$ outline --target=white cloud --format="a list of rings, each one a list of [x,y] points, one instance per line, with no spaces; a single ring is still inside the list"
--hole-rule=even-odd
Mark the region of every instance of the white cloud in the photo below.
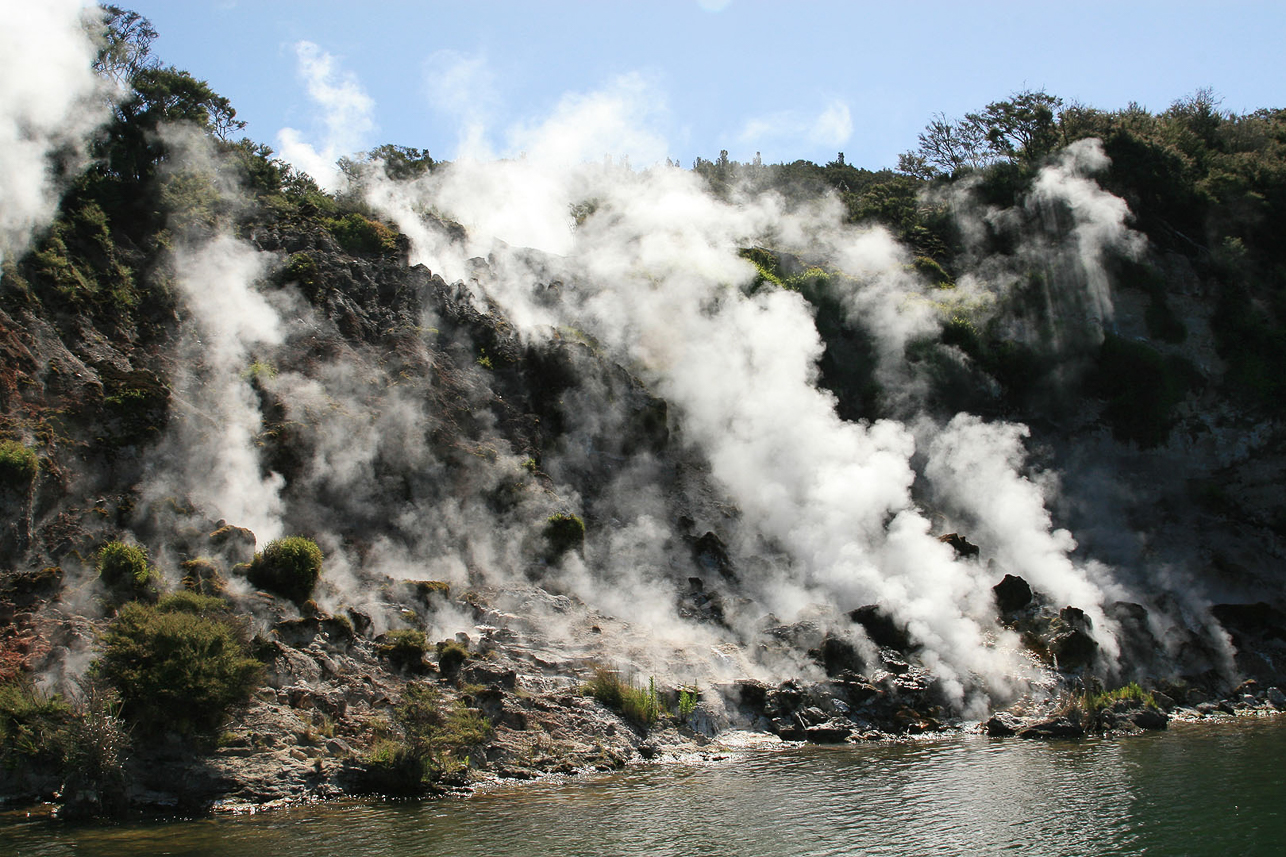
[[[821,112],[813,116],[794,110],[779,111],[750,118],[746,121],[737,135],[738,141],[747,146],[762,146],[771,141],[786,147],[803,143],[815,146],[840,146],[845,144],[852,135],[853,125],[849,106],[835,98]]]
[[[374,103],[353,74],[341,71],[335,58],[314,43],[302,41],[295,45],[299,74],[306,86],[309,97],[322,111],[321,121],[324,128],[324,138],[319,148],[304,140],[301,132],[293,128],[283,128],[278,134],[280,153],[283,159],[314,177],[320,186],[328,190],[336,190],[343,179],[335,163],[341,156],[350,155],[367,147],[375,125],[373,118]]]
[[[499,105],[494,73],[485,54],[468,54],[454,50],[444,49],[431,53],[424,63],[424,88],[427,99],[432,107],[441,112],[459,128],[459,135],[456,155],[484,159],[492,156],[486,131]]]

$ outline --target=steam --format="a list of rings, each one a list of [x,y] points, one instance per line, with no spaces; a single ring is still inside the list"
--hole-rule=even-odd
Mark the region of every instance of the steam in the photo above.
[[[148,467],[151,473],[144,495],[153,502],[172,496],[186,497],[208,513],[252,530],[260,542],[282,535],[281,476],[274,474],[263,475],[255,441],[263,421],[250,379],[255,371],[271,372],[270,364],[253,364],[255,349],[277,346],[283,339],[280,315],[256,289],[272,258],[227,235],[221,235],[199,246],[179,249],[175,255],[176,278],[188,316],[182,348],[185,358],[175,372],[173,393],[177,423]]]
[[[995,301],[983,280],[969,280],[946,299],[908,267],[909,255],[885,230],[846,227],[834,203],[794,212],[772,195],[716,201],[691,173],[656,166],[638,172],[574,162],[587,148],[571,131],[585,128],[600,149],[615,136],[622,146],[651,136],[621,124],[637,92],[566,98],[557,117],[524,134],[526,158],[488,163],[466,160],[442,167],[415,185],[372,187],[368,198],[413,237],[416,257],[450,276],[464,276],[462,255],[489,253],[490,265],[479,285],[533,341],[547,339],[556,328],[580,328],[636,372],[669,403],[688,446],[707,462],[713,480],[737,506],[739,545],[779,557],[742,582],[763,611],[787,620],[820,615],[844,633],[843,611],[874,602],[907,626],[950,697],[964,703],[974,692],[1002,695],[1028,671],[1007,633],[995,625],[991,588],[1006,570],[1024,575],[1055,600],[1087,609],[1108,659],[1117,651],[1102,605],[1120,594],[1106,566],[1073,563],[1074,538],[1053,526],[1045,501],[1056,479],[1023,476],[1025,427],[961,415],[942,428],[929,421],[854,423],[839,419],[830,394],[818,388],[816,364],[823,350],[807,303],[793,291],[747,288],[755,272],[736,251],[759,241],[784,251],[825,256],[844,274],[842,299],[852,319],[873,334],[883,383],[898,390],[893,408],[913,414],[917,394],[903,359],[908,343],[936,329],[944,303]],[[1070,248],[1044,246],[1071,272],[1049,290],[1088,291],[1087,304],[1100,319],[1111,317],[1102,264],[1107,247],[1132,247],[1123,205],[1083,175],[1102,164],[1101,148],[1085,142],[1041,174],[1030,197],[1033,211],[1066,207],[1075,224]],[[996,559],[995,568],[959,558],[936,538],[916,495],[932,496],[978,533]],[[579,571],[579,592],[593,598],[595,576],[639,593],[657,582],[655,574],[601,557],[602,566]],[[413,212],[429,208],[469,227],[468,249],[453,247]],[[613,517],[637,533],[672,525],[656,511],[616,506]],[[556,279],[564,284],[556,304],[535,300],[535,286]],[[592,199],[593,213],[574,229],[567,212]],[[599,607],[620,610],[626,606],[600,594]],[[737,632],[753,636],[752,617],[743,616]],[[929,463],[919,475],[914,462],[921,453]]]
[[[1104,605],[1127,594],[1105,565],[1074,557],[1077,541],[1048,512],[1059,481],[1027,465],[1025,427],[961,414],[943,424],[922,412],[921,382],[904,357],[910,344],[934,334],[945,310],[957,305],[998,306],[1018,279],[1015,260],[977,259],[979,273],[944,291],[915,272],[910,255],[885,229],[847,226],[837,200],[793,209],[777,196],[734,189],[726,201],[709,194],[696,174],[661,165],[667,143],[651,128],[664,106],[645,78],[626,75],[599,92],[567,95],[548,118],[506,129],[512,158],[486,161],[475,151],[408,184],[368,173],[367,201],[411,237],[413,258],[460,285],[423,281],[419,299],[468,300],[483,315],[497,307],[525,345],[583,339],[594,346],[589,364],[623,366],[647,388],[642,393],[585,371],[561,404],[568,428],[545,452],[538,480],[498,425],[506,411],[494,379],[468,355],[448,372],[432,364],[458,345],[429,314],[412,329],[387,330],[379,346],[357,344],[335,326],[344,307],[313,308],[285,289],[262,290],[273,257],[225,235],[176,252],[175,265],[187,320],[187,358],[174,383],[180,418],[155,463],[149,498],[178,494],[268,540],[289,531],[313,534],[327,552],[327,569],[319,601],[331,610],[360,604],[382,628],[403,620],[371,581],[433,579],[497,590],[497,603],[572,647],[585,645],[569,605],[607,629],[603,644],[661,674],[676,668],[784,677],[800,673],[799,655],[765,654],[760,664],[728,663],[726,643],[754,644],[773,623],[807,622],[872,650],[845,613],[875,603],[907,629],[949,700],[966,707],[1009,694],[1032,673],[1012,634],[996,626],[991,588],[1005,572],[1021,574],[1055,601],[1084,608],[1108,660],[1118,652]],[[1105,161],[1091,140],[1071,148],[1038,176],[1024,209],[986,214],[995,223],[1021,229],[1027,217],[1048,221],[1019,251],[1018,262],[1047,264],[1046,293],[1100,336],[1112,309],[1103,267],[1107,253],[1137,250],[1124,205],[1087,177]],[[849,320],[870,334],[890,418],[853,423],[837,416],[834,397],[817,383],[823,347],[810,306],[797,292],[756,283],[757,270],[738,253],[753,244],[829,262]],[[678,610],[693,563],[680,518],[720,531],[739,559],[735,595],[723,625],[689,621]],[[370,101],[321,49],[302,43],[300,61],[332,123],[324,158],[338,153],[340,118],[368,116]],[[624,447],[634,411],[648,394],[664,399],[675,448],[662,457]],[[297,459],[288,478],[266,471],[257,443],[267,398],[285,414]],[[584,514],[591,523],[583,552],[541,559],[541,526],[564,509]],[[995,564],[960,557],[934,533],[928,502],[938,515],[971,531]],[[442,610],[431,620],[439,633],[471,628],[471,619]],[[291,151],[300,165],[324,153],[302,144]],[[462,241],[440,226],[444,218],[467,227]],[[366,283],[374,274],[356,262],[349,274]],[[699,478],[673,473],[676,460]]]
[[[51,0],[8,10],[6,25],[0,29],[0,201],[0,261],[23,250],[34,233],[52,221],[59,199],[59,179],[77,172],[85,156],[85,144],[90,133],[109,117],[110,98],[104,83],[92,70],[97,50],[90,28],[102,17],[98,8],[82,0]]]

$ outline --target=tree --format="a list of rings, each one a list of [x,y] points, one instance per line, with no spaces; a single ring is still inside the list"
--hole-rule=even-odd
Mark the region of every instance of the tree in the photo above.
[[[104,28],[103,42],[93,67],[96,72],[110,79],[122,88],[128,85],[141,70],[156,66],[156,59],[151,55],[150,46],[158,35],[148,19],[138,13],[112,5],[107,5],[102,8]]]
[[[1015,94],[1010,100],[992,102],[980,113],[966,114],[966,120],[976,125],[982,132],[991,151],[998,156],[1013,161],[1034,162],[1053,150],[1060,143],[1057,120],[1063,100],[1042,91],[1025,90]]]
[[[935,115],[918,137],[919,143],[918,156],[924,162],[950,174],[967,167],[977,169],[986,165],[989,160],[986,131],[973,117],[951,122],[943,113]],[[907,167],[916,167],[918,163],[908,162]]]

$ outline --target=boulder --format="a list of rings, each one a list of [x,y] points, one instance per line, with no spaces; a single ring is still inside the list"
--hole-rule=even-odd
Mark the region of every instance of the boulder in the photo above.
[[[1012,736],[1018,733],[1022,727],[1022,721],[1014,715],[1007,712],[997,712],[986,722],[985,727],[987,734],[992,737],[1005,737]]]
[[[848,614],[851,621],[861,626],[866,634],[875,645],[882,648],[891,648],[901,652],[909,650],[912,646],[911,640],[905,626],[900,625],[876,604],[859,607]]]
[[[1002,581],[993,587],[993,594],[1001,617],[1015,613],[1025,608],[1032,603],[1033,595],[1031,587],[1023,578],[1010,574],[1006,574]]]
[[[1018,737],[1028,739],[1071,739],[1083,737],[1085,733],[1084,727],[1077,721],[1066,715],[1058,715],[1051,718],[1028,725],[1017,732]]]
[[[843,743],[852,733],[852,727],[837,721],[830,721],[809,727],[804,730],[804,740],[818,744],[832,744]]]
[[[967,541],[967,539],[958,533],[953,532],[938,537],[938,541],[949,545],[953,548],[957,556],[961,558],[970,558],[978,556],[980,550],[978,546]]]

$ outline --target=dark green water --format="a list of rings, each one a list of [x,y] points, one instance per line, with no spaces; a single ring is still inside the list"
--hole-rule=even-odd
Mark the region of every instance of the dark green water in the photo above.
[[[366,803],[323,806],[200,821],[103,828],[79,828],[40,822],[9,822],[0,827],[0,854],[21,857],[80,855],[292,855],[503,857],[507,855],[755,855],[1104,855],[1278,855],[1286,853],[1286,720],[1278,718],[1219,725],[1175,725],[1167,732],[1130,739],[1049,744],[973,736],[917,745],[822,748],[740,754],[696,767],[653,766],[616,775],[501,788],[472,798],[424,803]]]

